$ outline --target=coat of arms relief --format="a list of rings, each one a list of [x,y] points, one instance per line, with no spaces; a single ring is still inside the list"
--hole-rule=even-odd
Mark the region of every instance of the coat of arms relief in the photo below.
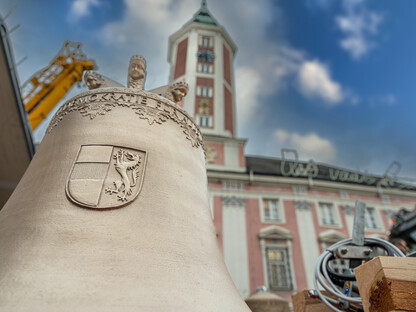
[[[94,72],[87,72],[84,76],[84,80],[90,91],[79,95],[64,104],[55,115],[48,128],[48,134],[67,114],[78,111],[85,117],[89,116],[92,121],[97,116],[105,115],[115,108],[127,108],[133,110],[140,118],[148,121],[149,125],[173,122],[179,125],[182,131],[193,147],[199,148],[203,143],[202,135],[190,116],[179,105],[188,92],[189,88],[187,82],[181,81],[149,91],[143,91],[146,77],[146,61],[142,56],[136,55],[131,58],[128,71],[128,79],[127,88],[109,78]],[[146,167],[147,151],[121,146],[91,144],[81,146],[67,180],[66,189],[67,197],[73,202],[84,207],[98,209],[110,209],[122,207],[136,199],[142,187]]]
[[[82,145],[72,168],[71,172],[67,181],[66,192],[68,197],[76,204],[89,208],[101,209],[116,208],[126,205],[136,199],[141,189],[145,172],[147,153],[144,151],[124,147],[105,145]]]
[[[142,157],[138,154],[134,154],[121,149],[117,149],[119,150],[112,156],[117,161],[114,165],[115,169],[120,175],[120,179],[113,181],[114,187],[108,187],[105,189],[105,193],[112,194],[117,194],[117,198],[122,202],[127,201],[130,196],[132,195],[133,189],[137,184],[139,178],[140,166]]]

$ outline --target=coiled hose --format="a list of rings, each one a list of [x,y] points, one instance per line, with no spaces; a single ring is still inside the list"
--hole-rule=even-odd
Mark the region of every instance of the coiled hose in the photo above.
[[[341,246],[352,245],[352,239],[346,239],[332,245],[323,252],[319,257],[316,263],[314,284],[316,292],[320,299],[329,307],[334,311],[339,312],[343,312],[343,310],[338,309],[334,304],[330,302],[329,298],[322,294],[323,293],[319,290],[320,286],[339,299],[343,300],[355,305],[362,307],[362,302],[360,297],[350,297],[343,294],[337,287],[332,280],[330,274],[327,269],[328,267],[328,262],[333,256],[333,251]],[[377,238],[364,238],[364,246],[379,246],[386,250],[389,256],[402,257],[406,257],[396,246],[385,240]]]

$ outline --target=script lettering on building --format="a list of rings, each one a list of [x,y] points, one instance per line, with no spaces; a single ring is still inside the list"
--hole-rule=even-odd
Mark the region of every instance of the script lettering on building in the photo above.
[[[398,182],[397,180],[389,176],[383,177],[375,177],[363,173],[334,168],[328,168],[328,171],[323,172],[312,160],[307,163],[302,163],[296,160],[287,161],[283,159],[281,160],[280,167],[281,176],[292,177],[317,178],[318,176],[327,178],[332,181],[370,185],[384,188],[409,189],[415,189],[415,186]]]
[[[318,176],[319,170],[317,165],[312,161],[305,165],[301,163],[297,162],[291,162],[293,161],[288,162],[284,160],[282,160],[281,165],[281,172],[283,176],[304,177],[308,177],[314,178]]]

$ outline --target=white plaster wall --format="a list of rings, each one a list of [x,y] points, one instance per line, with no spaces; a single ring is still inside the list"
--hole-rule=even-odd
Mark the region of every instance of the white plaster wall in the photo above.
[[[229,140],[231,141],[226,141],[224,144],[224,159],[226,169],[234,170],[242,168],[239,168],[239,143],[234,141]],[[246,168],[243,168],[244,172]]]
[[[352,237],[353,226],[354,222],[354,215],[352,214],[346,214],[344,213],[345,220],[347,228],[349,235],[349,237]]]
[[[184,102],[184,108],[190,115],[190,116],[194,117],[195,111],[195,105],[194,100],[195,102],[196,84],[196,74],[195,76],[196,69],[197,57],[196,55],[198,47],[198,32],[193,28],[189,34],[187,54],[186,71],[185,76],[185,80],[189,85],[190,88]]]
[[[245,206],[223,206],[223,246],[225,262],[233,280],[242,297],[245,298],[250,295],[249,274],[248,257],[246,234],[246,225]]]
[[[312,211],[303,209],[301,210],[296,209],[296,217],[300,239],[300,243],[301,247],[308,288],[314,288],[313,281],[316,261],[319,256],[319,250],[316,237],[315,232],[313,221]]]

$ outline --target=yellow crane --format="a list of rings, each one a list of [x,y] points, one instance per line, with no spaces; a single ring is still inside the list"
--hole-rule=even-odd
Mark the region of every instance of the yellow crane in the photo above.
[[[69,41],[65,41],[58,54],[49,65],[32,76],[22,87],[23,102],[29,118],[29,121],[33,131],[37,127],[54,107],[64,96],[75,83],[81,81],[84,70],[91,70],[95,68],[95,63],[91,60],[87,60],[85,55],[81,52],[81,43]]]

